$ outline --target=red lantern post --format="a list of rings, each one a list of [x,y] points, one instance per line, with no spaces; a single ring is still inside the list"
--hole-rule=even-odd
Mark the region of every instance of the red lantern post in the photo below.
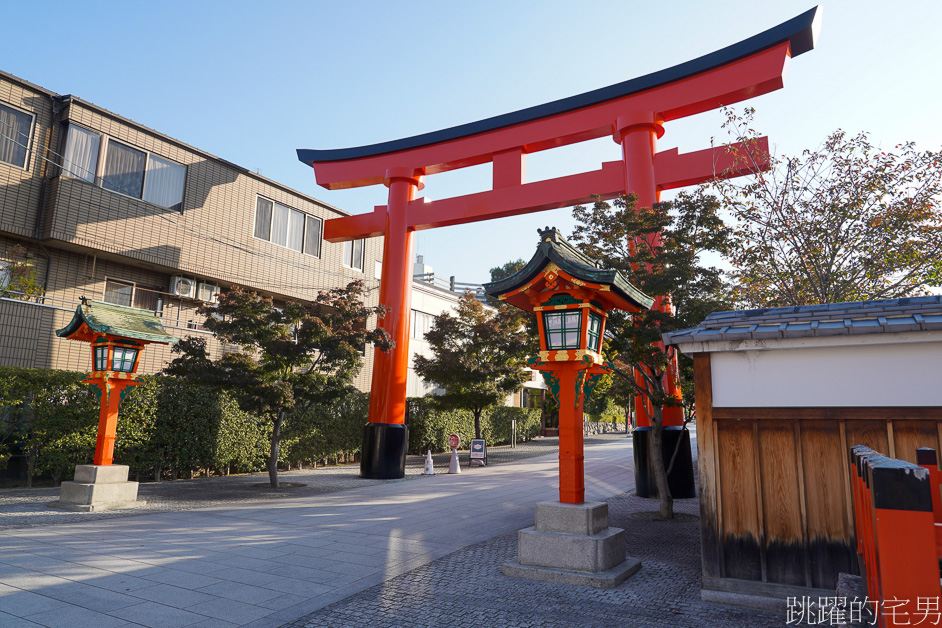
[[[57,336],[91,343],[92,371],[83,381],[98,386],[100,401],[99,425],[93,465],[77,465],[74,482],[63,482],[59,501],[56,506],[72,510],[89,511],[137,505],[137,482],[127,482],[128,466],[112,465],[119,405],[129,387],[139,384],[137,373],[143,349],[149,343],[173,344],[180,339],[166,333],[158,317],[151,311],[83,299],[70,322],[65,328],[56,331]]]
[[[653,305],[655,301],[633,286],[617,271],[599,269],[594,262],[568,244],[556,229],[548,228],[539,232],[541,241],[535,255],[525,267],[510,277],[484,286],[487,293],[537,315],[541,352],[529,360],[530,367],[541,372],[550,392],[559,404],[560,481],[559,494],[561,503],[578,504],[584,503],[583,404],[602,375],[611,371],[600,354],[608,310],[617,309],[635,312]]]
[[[607,588],[617,585],[641,568],[640,560],[626,558],[625,530],[608,526],[608,503],[585,501],[583,438],[583,405],[603,374],[612,370],[602,361],[601,350],[607,315],[613,308],[635,312],[653,305],[655,301],[633,286],[618,271],[599,269],[596,263],[569,245],[556,229],[540,229],[540,243],[535,254],[524,268],[506,279],[484,285],[487,294],[537,315],[541,351],[529,361],[531,367],[541,372],[551,393],[559,402],[559,502],[545,501],[536,504],[535,526],[518,531],[518,561],[504,563],[504,575]]]

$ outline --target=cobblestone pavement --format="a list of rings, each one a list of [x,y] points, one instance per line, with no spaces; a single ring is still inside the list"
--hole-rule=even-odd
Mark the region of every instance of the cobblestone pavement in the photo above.
[[[698,504],[696,498],[675,501],[676,520],[665,523],[650,512],[657,509],[657,501],[625,495],[609,500],[610,524],[628,530],[627,555],[643,560],[642,570],[614,589],[596,589],[505,577],[500,565],[516,558],[517,533],[506,534],[461,550],[287,624],[284,628],[305,628],[369,626],[373,628],[410,628],[451,626],[524,627],[566,628],[575,626],[624,628],[665,627],[779,627],[785,624],[785,615],[700,602],[700,550]]]
[[[406,477],[400,480],[368,480],[359,478],[359,464],[333,466],[279,473],[281,487],[277,490],[270,489],[267,473],[260,473],[186,480],[140,483],[138,498],[147,502],[143,507],[95,513],[76,513],[48,508],[47,504],[58,499],[59,488],[0,489],[0,530],[19,527],[116,518],[155,512],[171,512],[250,502],[314,496],[375,484],[414,480],[424,471],[425,456],[407,456]],[[536,439],[513,447],[508,445],[488,447],[488,465],[494,465],[546,455],[558,451],[558,437]],[[433,454],[436,473],[447,473],[451,453]],[[585,442],[587,446],[626,437],[624,433],[586,437]],[[467,469],[468,451],[458,452],[462,471]]]

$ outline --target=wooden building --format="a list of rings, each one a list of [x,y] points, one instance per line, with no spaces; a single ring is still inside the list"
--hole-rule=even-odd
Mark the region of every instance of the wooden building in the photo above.
[[[915,462],[916,448],[924,446],[942,450],[942,296],[713,313],[699,327],[666,334],[663,341],[694,357],[701,514],[703,596],[718,592],[782,597],[834,590],[839,572],[857,573],[857,565],[847,461],[849,447],[860,443],[887,455]]]

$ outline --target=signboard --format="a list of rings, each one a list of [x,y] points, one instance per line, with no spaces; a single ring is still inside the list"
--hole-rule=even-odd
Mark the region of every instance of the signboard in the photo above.
[[[478,465],[476,464],[485,465],[486,463],[486,443],[484,439],[471,439],[470,456],[471,465]]]
[[[460,443],[460,437],[455,434],[450,434],[448,437],[448,446],[453,449],[459,448]]]

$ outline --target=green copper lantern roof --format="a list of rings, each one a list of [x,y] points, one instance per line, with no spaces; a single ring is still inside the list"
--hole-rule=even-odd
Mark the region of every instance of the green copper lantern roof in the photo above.
[[[551,262],[574,278],[591,283],[610,286],[612,292],[624,300],[640,308],[649,309],[655,301],[629,282],[619,271],[599,268],[596,261],[591,259],[568,243],[556,228],[547,227],[537,231],[540,235],[540,243],[535,254],[524,267],[512,275],[498,281],[484,284],[484,289],[487,294],[495,297],[512,291],[525,285],[535,277]]]
[[[154,311],[83,299],[83,303],[77,307],[72,320],[66,327],[55,332],[57,336],[69,338],[78,333],[84,323],[95,334],[92,338],[75,338],[90,341],[99,334],[103,334],[155,343],[175,344],[180,339],[167,333]]]

